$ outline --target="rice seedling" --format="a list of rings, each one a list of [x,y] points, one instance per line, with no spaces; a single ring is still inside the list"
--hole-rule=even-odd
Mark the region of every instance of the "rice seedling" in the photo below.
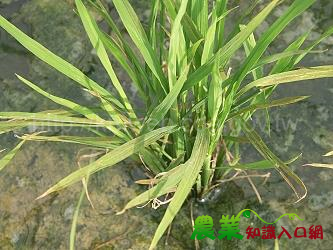
[[[91,136],[54,136],[37,133],[18,136],[21,141],[0,160],[0,171],[4,168],[27,141],[67,142],[105,149],[106,153],[91,163],[75,171],[57,182],[38,198],[42,198],[76,183],[99,171],[112,166],[129,157],[143,163],[150,179],[137,181],[142,184],[153,184],[151,188],[129,201],[120,214],[131,208],[148,202],[167,194],[173,196],[151,242],[151,249],[155,248],[168,227],[190,194],[199,197],[203,197],[230,174],[237,171],[276,169],[296,195],[296,203],[307,195],[306,186],[288,165],[296,159],[284,162],[273,153],[248,121],[257,110],[266,110],[268,119],[268,108],[300,102],[308,96],[294,96],[281,99],[271,100],[271,95],[278,85],[312,79],[333,77],[333,65],[298,68],[298,64],[307,54],[323,52],[313,50],[321,41],[333,33],[333,26],[308,46],[303,46],[310,32],[303,34],[280,53],[267,55],[267,50],[286,26],[311,6],[316,0],[296,0],[259,37],[253,33],[282,1],[272,0],[255,15],[256,3],[233,24],[234,28],[228,34],[225,30],[225,21],[237,10],[228,8],[228,0],[205,1],[199,0],[152,0],[149,27],[143,27],[129,0],[112,0],[113,4],[130,38],[127,40],[101,0],[88,0],[85,5],[81,0],[75,0],[77,15],[81,20],[88,37],[116,92],[108,91],[73,65],[56,55],[21,31],[0,15],[0,26],[37,57],[78,84],[94,97],[99,108],[95,110],[47,92],[21,75],[16,75],[22,82],[41,95],[62,106],[62,110],[33,113],[21,112],[0,112],[0,134],[21,130],[31,125],[40,126],[47,122],[49,126],[70,126],[84,128]],[[110,57],[117,61],[130,78],[145,106],[145,112],[141,116],[124,89],[111,62]],[[264,159],[258,162],[240,163],[239,154],[239,144],[244,142],[252,144]],[[99,13],[112,30],[111,34],[105,33],[91,15],[91,10]],[[237,67],[231,68],[231,61],[238,50],[245,50],[246,58]],[[75,223],[84,193],[83,188],[71,232],[71,248],[74,248],[75,234]]]

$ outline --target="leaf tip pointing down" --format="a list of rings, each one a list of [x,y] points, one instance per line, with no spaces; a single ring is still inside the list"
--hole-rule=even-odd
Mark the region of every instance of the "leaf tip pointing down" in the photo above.
[[[36,198],[35,200],[39,200],[45,197],[55,191],[51,188],[49,189],[41,195]]]

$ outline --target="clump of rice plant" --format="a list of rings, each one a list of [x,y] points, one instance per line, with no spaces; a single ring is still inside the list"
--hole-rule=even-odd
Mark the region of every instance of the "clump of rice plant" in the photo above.
[[[153,185],[150,189],[129,201],[121,213],[138,205],[144,204],[166,194],[172,198],[151,242],[151,248],[155,247],[193,189],[196,197],[202,197],[231,173],[256,169],[276,169],[295,193],[298,201],[306,196],[306,187],[299,177],[280,159],[270,150],[248,121],[257,110],[289,104],[304,100],[306,96],[295,96],[273,100],[269,97],[278,85],[319,78],[333,77],[333,65],[299,68],[295,66],[324,39],[333,33],[333,26],[308,46],[303,46],[310,32],[303,34],[278,54],[267,55],[267,49],[286,26],[313,4],[316,0],[296,0],[258,37],[253,33],[282,1],[272,0],[256,15],[252,13],[255,6],[238,18],[231,32],[225,32],[225,21],[237,10],[228,8],[228,0],[152,0],[149,25],[144,27],[128,0],[112,0],[113,4],[131,40],[127,39],[100,0],[88,1],[85,6],[81,0],[76,0],[76,11],[95,50],[117,93],[108,91],[77,68],[56,55],[21,31],[0,15],[0,26],[37,57],[77,83],[94,97],[100,109],[94,110],[45,91],[32,82],[22,76],[17,76],[22,82],[45,97],[62,106],[62,110],[33,113],[21,112],[0,112],[0,134],[23,129],[32,124],[37,127],[45,122],[52,126],[66,126],[81,127],[90,132],[90,136],[53,136],[42,133],[20,135],[20,143],[0,160],[1,171],[26,141],[51,141],[81,144],[93,147],[107,149],[106,153],[95,161],[66,176],[45,192],[39,198],[61,190],[104,168],[111,167],[129,157],[143,162],[147,173],[151,178],[139,182]],[[134,84],[145,107],[144,116],[138,116],[138,111],[129,98],[112,65],[110,57],[118,62]],[[239,144],[244,141],[252,144],[263,157],[262,161],[243,164],[239,161]],[[111,34],[104,32],[92,17],[90,10],[98,11],[112,30]],[[230,63],[237,50],[245,50],[246,58],[231,70]],[[75,225],[72,229],[71,242],[75,239]]]

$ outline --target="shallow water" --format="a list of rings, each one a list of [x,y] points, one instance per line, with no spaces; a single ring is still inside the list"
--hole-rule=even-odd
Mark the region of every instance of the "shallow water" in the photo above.
[[[331,188],[333,180],[333,170],[315,169],[301,166],[305,163],[331,161],[321,156],[333,148],[332,79],[325,79],[299,84],[287,85],[277,90],[276,97],[299,95],[312,95],[306,101],[283,108],[273,109],[271,113],[271,135],[265,138],[284,161],[302,152],[304,156],[293,164],[294,169],[307,185],[309,193],[307,200],[296,206],[287,203],[292,197],[292,192],[277,173],[273,172],[265,185],[261,185],[263,179],[253,178],[264,203],[260,204],[249,183],[245,179],[224,184],[207,198],[205,203],[193,202],[194,218],[203,214],[211,215],[214,219],[216,232],[219,230],[218,222],[222,215],[235,215],[244,208],[251,208],[267,221],[273,221],[284,213],[297,213],[304,221],[294,221],[284,218],[277,224],[277,228],[286,227],[292,235],[296,226],[323,225],[324,240],[296,239],[288,239],[283,236],[279,242],[280,249],[332,249],[333,219],[331,215],[333,203],[333,192]],[[71,220],[82,186],[76,185],[57,194],[39,201],[34,199],[56,181],[77,169],[76,160],[80,147],[67,144],[27,143],[12,163],[0,174],[0,249],[68,249]],[[153,210],[149,206],[139,209],[133,209],[120,216],[115,215],[128,200],[144,190],[133,182],[144,177],[138,166],[128,161],[91,177],[89,188],[90,195],[96,209],[92,209],[85,199],[81,208],[77,231],[77,249],[147,249],[153,234],[163,214],[163,209]],[[0,13],[54,52],[58,54],[77,66],[106,87],[109,81],[92,52],[80,22],[72,10],[72,1],[30,0],[0,0]],[[34,57],[1,30],[0,35],[0,111],[26,111],[35,112],[40,110],[57,108],[57,106],[29,89],[17,80],[14,73],[20,74],[55,94],[89,105],[93,105],[93,100],[70,80],[51,69]],[[310,39],[314,39],[329,25],[333,23],[333,1],[320,0],[281,35],[269,52],[281,51],[293,39],[309,29],[314,28]],[[194,243],[190,238],[192,228],[190,218],[190,201],[175,219],[168,241],[169,246],[159,248],[174,249],[194,249]],[[273,249],[274,240],[214,240],[205,240],[199,243],[202,249]],[[333,38],[329,38],[318,49],[331,49],[324,54],[308,56],[301,66],[333,64]],[[253,214],[250,219],[242,219],[240,228],[243,235],[248,226],[263,227],[262,223]],[[0,137],[0,148],[11,147],[16,143],[13,133]],[[247,162],[259,158],[251,148],[244,148],[243,156]],[[138,13],[142,13],[141,18],[146,21],[148,15],[144,1],[137,1]],[[76,130],[53,129],[54,134],[69,133],[81,133]],[[127,87],[131,85],[129,81],[121,71],[119,76]],[[269,20],[259,29],[259,33],[270,24]],[[283,5],[273,14],[279,17]],[[265,124],[259,124],[263,129]]]

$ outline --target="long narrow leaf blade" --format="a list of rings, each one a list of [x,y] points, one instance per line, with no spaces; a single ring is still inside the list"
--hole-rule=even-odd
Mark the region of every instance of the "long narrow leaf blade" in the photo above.
[[[276,85],[284,83],[288,83],[301,81],[306,80],[322,78],[329,78],[333,77],[333,65],[329,65],[325,66],[321,66],[305,68],[300,69],[281,73],[267,76],[259,79],[248,84],[244,87],[238,92],[237,97],[243,94],[254,87],[263,87]]]
[[[98,27],[95,21],[91,17],[81,0],[76,0],[76,5],[83,24],[91,42],[96,51],[97,54],[101,62],[108,74],[112,82],[119,94],[121,98],[124,105],[129,112],[130,117],[135,119],[136,116],[122,87],[117,76],[116,75],[112,66],[109,58],[100,35],[101,32]]]
[[[48,113],[41,113],[15,112],[0,112],[0,120],[3,119],[14,119],[25,120],[44,121],[57,122],[66,123],[87,124],[103,125],[107,126],[108,125],[116,125],[119,123],[112,121],[108,121],[98,120],[100,121],[90,119],[60,115]]]
[[[82,115],[91,120],[103,122],[104,120],[99,116],[91,110],[89,108],[85,107],[66,99],[56,96],[53,95],[43,90],[39,87],[33,83],[18,75],[16,76],[24,83],[33,89],[40,94],[46,97],[54,102],[58,104],[66,107]],[[122,138],[126,139],[127,137],[125,134],[114,126],[110,125],[106,126],[106,128],[107,128],[116,135],[121,138]]]
[[[243,43],[250,35],[265,19],[278,3],[278,0],[273,0],[270,4],[265,7],[261,12],[246,25],[246,28],[241,31],[236,35],[225,45],[217,52],[215,56],[211,58],[208,62],[200,67],[194,72],[189,76],[182,90],[182,92],[187,90],[191,88],[191,87],[195,85],[203,79],[212,71],[215,61],[217,59],[222,67],[227,61],[228,61],[235,51],[241,47]]]
[[[0,171],[4,169],[15,156],[25,142],[25,140],[23,140],[18,144],[17,145],[17,146],[6,154],[1,160],[0,158]]]
[[[169,110],[176,100],[182,88],[187,76],[188,68],[187,66],[187,69],[183,71],[181,76],[180,77],[177,81],[175,85],[169,93],[165,98],[153,111],[150,115],[147,120],[144,124],[142,130],[143,133],[148,131],[149,129],[153,129],[163,118]]]
[[[199,129],[190,159],[186,163],[186,169],[172,200],[167,209],[162,220],[157,229],[149,249],[154,249],[162,236],[178,212],[185,201],[193,186],[194,185],[203,165],[206,158],[208,152],[209,142],[209,135],[207,129]]]
[[[296,96],[294,97],[288,97],[276,100],[266,103],[262,103],[254,104],[235,112],[230,114],[228,118],[228,120],[229,120],[239,115],[243,114],[247,112],[252,112],[259,109],[264,109],[274,107],[282,106],[295,103],[300,101],[304,100],[310,96]]]
[[[94,147],[106,149],[113,149],[117,147],[118,146],[120,146],[123,141],[124,140],[121,140],[116,137],[91,137],[69,136],[51,136],[31,135],[24,135],[19,138],[21,138],[25,140],[36,141],[57,142],[61,142],[79,144]]]
[[[0,15],[0,26],[4,29],[11,35],[20,43],[27,49],[40,59],[54,68],[63,74],[67,76],[86,88],[92,91],[94,91],[101,95],[102,97],[107,99],[119,106],[117,107],[123,108],[123,105],[117,100],[116,100],[112,94],[103,88],[94,81],[89,78],[78,69],[63,59],[56,55],[21,31],[12,24],[5,19],[4,17]]]
[[[173,126],[158,129],[138,137],[118,147],[96,161],[72,173],[47,190],[44,194],[43,194],[37,199],[44,197],[50,193],[58,191],[67,187],[79,181],[83,178],[105,168],[110,167],[125,159],[134,154],[138,153],[142,148],[146,147],[155,142],[166,135],[175,131],[177,127]]]
[[[140,51],[146,62],[149,67],[159,81],[165,94],[167,93],[167,82],[155,53],[154,52],[152,47],[143,28],[140,23],[139,19],[136,14],[132,7],[128,1],[129,0],[114,0],[113,3],[122,21],[133,41]]]
[[[183,176],[184,172],[186,168],[185,164],[182,164],[177,167],[173,169],[163,176],[154,187],[144,192],[136,197],[126,204],[122,211],[121,211],[116,214],[121,214],[125,212],[127,210],[134,207],[147,202],[153,199],[163,195],[171,191],[175,188],[177,187]]]
[[[241,120],[242,129],[245,134],[248,138],[252,144],[263,157],[267,160],[271,161],[275,168],[280,174],[288,184],[294,192],[297,197],[297,201],[295,203],[305,198],[307,194],[307,189],[305,185],[301,179],[281,160],[271,151],[263,141],[257,132],[248,123],[243,120]],[[295,182],[302,189],[303,193],[296,189]]]
[[[315,0],[296,0],[287,10],[261,37],[251,52],[247,57],[241,68],[239,70],[234,77],[237,82],[236,89],[239,87],[244,78],[250,70],[257,62],[266,50],[271,43],[282,30],[295,18],[303,12],[315,2]]]

